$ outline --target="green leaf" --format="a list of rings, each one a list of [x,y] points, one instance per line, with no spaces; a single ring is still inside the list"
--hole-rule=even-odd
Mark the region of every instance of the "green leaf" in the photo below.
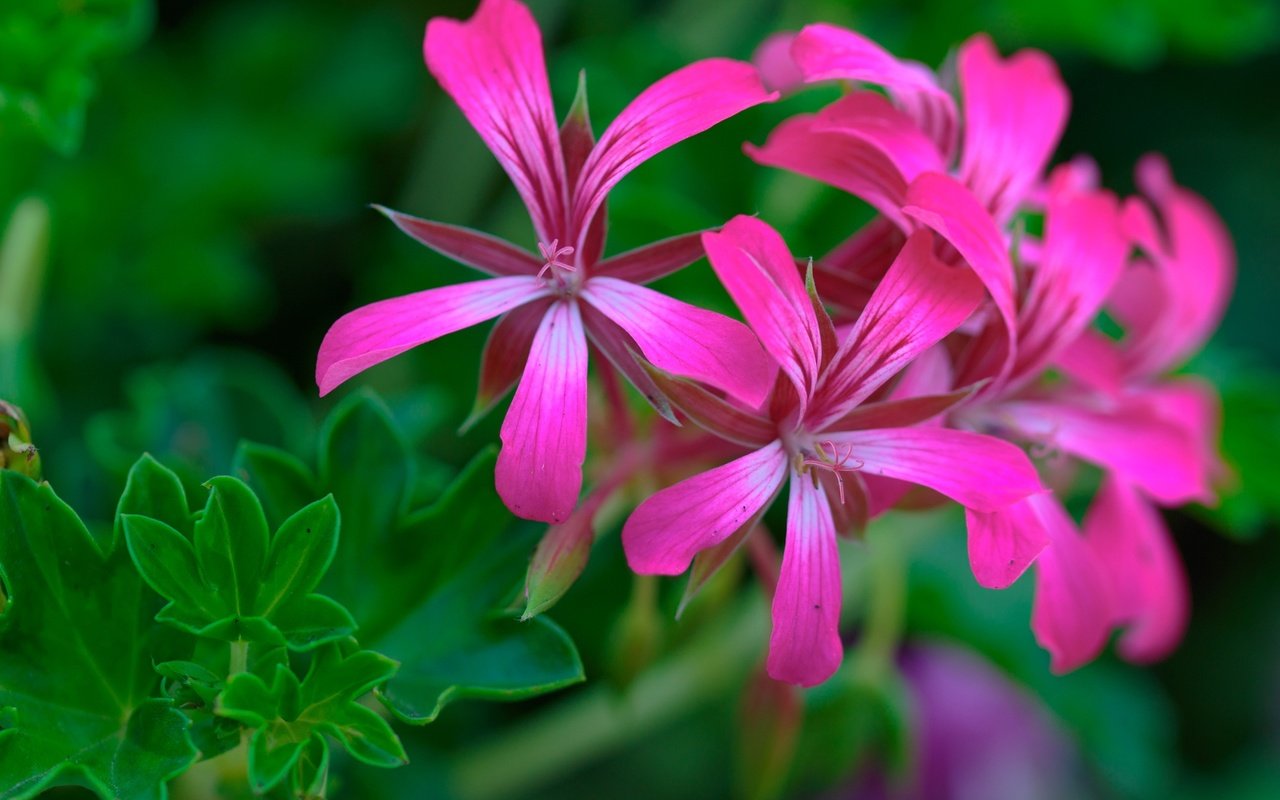
[[[265,515],[255,494],[241,481],[228,477],[217,477],[209,481],[210,496],[204,513],[194,526],[194,546],[207,586],[227,616],[249,616],[258,590],[268,547],[269,536]]]
[[[466,697],[506,700],[535,696],[583,680],[581,661],[569,637],[549,619],[519,623],[501,614],[524,575],[534,543],[529,525],[517,530],[493,487],[495,452],[491,447],[475,457],[431,505],[407,512],[415,468],[411,451],[385,406],[373,395],[364,391],[347,397],[323,425],[318,490],[333,493],[345,524],[333,566],[318,588],[344,605],[360,623],[360,641],[402,662],[400,674],[378,694],[399,718],[416,723],[430,722],[451,699]],[[258,475],[256,462],[245,469],[266,503],[288,509],[288,491],[266,498],[286,483]]]
[[[206,508],[193,527],[194,544],[164,522],[133,514],[122,514],[119,522],[138,570],[156,592],[169,601],[155,618],[193,634],[230,641],[238,640],[303,650],[352,635],[357,627],[349,612],[330,598],[311,594],[332,561],[339,539],[339,512],[331,496],[318,500],[289,517],[269,541],[263,507],[250,488],[236,478],[218,477],[209,482],[211,490]]]
[[[316,478],[302,462],[290,453],[270,446],[244,441],[238,447],[233,465],[233,473],[252,485],[262,501],[269,523],[278,527],[290,514],[308,504],[320,494],[316,489]]]
[[[52,785],[87,785],[104,798],[163,798],[165,781],[183,770],[197,758],[185,717],[166,699],[155,698],[158,680],[151,663],[164,660],[152,619],[155,609],[121,542],[100,547],[73,511],[50,488],[13,473],[0,473],[0,562],[10,598],[0,630],[0,708],[8,708],[9,725],[0,734],[0,798],[27,798]]]
[[[166,524],[189,538],[192,532],[193,519],[182,483],[176,474],[162,465],[148,454],[144,454],[134,465],[128,475],[125,489],[118,504],[116,513],[117,535],[121,533],[120,527],[124,515],[130,514],[148,517]]]
[[[301,793],[325,782],[320,772],[327,767],[328,756],[313,742],[327,734],[341,741],[356,759],[375,766],[396,767],[408,762],[398,737],[382,717],[358,701],[376,685],[389,679],[396,672],[397,663],[379,654],[365,650],[344,655],[339,643],[331,643],[316,651],[306,676],[300,682],[286,666],[279,666],[270,687],[257,675],[243,672],[232,677],[217,703],[218,713],[256,729],[251,740],[249,760],[250,782],[258,793],[278,785],[292,769],[293,787]],[[305,756],[305,763],[294,769]]]
[[[286,520],[272,538],[267,559],[266,573],[255,604],[255,611],[264,616],[270,616],[275,609],[314,590],[332,562],[338,544],[339,512],[333,497],[329,495],[297,512]]]

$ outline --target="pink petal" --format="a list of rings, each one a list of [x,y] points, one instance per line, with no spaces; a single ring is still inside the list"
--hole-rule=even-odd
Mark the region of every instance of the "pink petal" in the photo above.
[[[775,424],[753,412],[739,407],[713,394],[694,382],[674,376],[650,365],[646,370],[656,386],[676,407],[700,427],[726,440],[754,448],[761,447],[778,437],[778,430]]]
[[[1230,473],[1219,452],[1222,420],[1221,400],[1213,385],[1193,375],[1165,379],[1148,385],[1139,392],[1139,396],[1150,405],[1156,414],[1182,430],[1195,446],[1204,472],[1211,481],[1220,481]],[[1210,498],[1201,498],[1204,503]]]
[[[581,317],[576,303],[568,301],[555,303],[546,314],[533,341],[530,356],[500,433],[503,445],[496,464],[496,484],[499,495],[511,511],[522,518],[554,523],[567,519],[577,503],[582,481],[582,469],[586,448],[587,404],[587,346]]]
[[[390,219],[399,229],[424,245],[449,258],[478,270],[494,275],[533,275],[539,271],[541,264],[532,254],[490,235],[466,228],[421,219],[376,205],[373,207]]]
[[[1139,399],[1125,398],[1108,405],[1080,396],[1064,395],[1053,401],[1021,401],[1001,403],[994,418],[1016,428],[1021,435],[1113,471],[1139,486],[1159,502],[1174,505],[1210,496],[1207,477],[1195,442],[1179,427],[1158,417]]]
[[[681,302],[648,288],[610,277],[596,277],[587,281],[579,296],[622,328],[633,338],[646,358],[660,369],[698,380],[725,391],[751,406],[757,406],[764,400],[772,381],[774,369],[756,337],[745,325],[722,315]]]
[[[972,396],[975,392],[970,387],[945,394],[916,396],[861,405],[832,424],[829,428],[843,431],[895,427],[907,427],[928,422],[947,412]]]
[[[669,238],[610,258],[596,265],[591,272],[598,276],[605,276],[640,284],[648,283],[680,270],[704,257],[702,230]]]
[[[1031,500],[1025,499],[1006,507],[989,512],[967,511],[968,551],[971,569],[976,580],[983,588],[1004,589],[1019,578],[1049,543],[1048,536]]]
[[[1189,610],[1187,582],[1176,548],[1158,512],[1132,486],[1110,476],[1103,484],[1086,517],[1084,527],[1086,540],[1096,554],[1109,583],[1114,620],[1128,627],[1117,647],[1126,659],[1137,662],[1156,661],[1169,654],[1179,643],[1187,625]]]
[[[908,183],[923,172],[942,172],[946,166],[936,144],[925,135],[908,115],[894,107],[883,95],[869,91],[858,91],[847,95],[824,108],[817,116],[818,131],[843,134],[862,140],[883,154]]]
[[[977,35],[968,40],[959,51],[958,68],[965,119],[965,127],[960,176],[998,220],[1008,220],[1039,181],[1056,147],[1066,123],[1070,97],[1051,58],[1042,52],[1024,50],[1002,62],[988,35]]]
[[[906,238],[901,229],[885,216],[878,216],[821,259],[814,262],[815,279],[819,293],[825,302],[840,307],[854,317],[862,311],[874,290],[902,249]]]
[[[552,301],[550,298],[542,298],[516,308],[502,316],[489,333],[481,358],[481,366],[476,399],[471,413],[460,428],[466,430],[482,417],[516,385],[522,374],[530,352],[535,335]]]
[[[1019,315],[1019,340],[1015,375],[1032,380],[1059,354],[1079,338],[1096,316],[1126,265],[1130,247],[1120,223],[1120,207],[1114,196],[1106,192],[1079,192],[1060,185],[1051,191],[1046,214],[1043,252],[1033,272]]]
[[[348,313],[336,321],[327,333],[320,347],[317,361],[316,380],[322,396],[359,372],[426,342],[490,319],[549,293],[544,283],[533,276],[490,279],[438,288],[377,302]]]
[[[795,172],[839,188],[867,202],[904,230],[910,226],[900,210],[906,199],[908,180],[884,152],[864,139],[828,130],[816,115],[796,115],[776,126],[763,146],[745,145],[743,150],[757,163]]]
[[[1116,343],[1097,330],[1086,329],[1076,340],[1068,345],[1053,358],[1053,363],[1070,377],[1086,387],[1113,394],[1119,391],[1125,380],[1124,354]]]
[[[625,108],[601,136],[586,164],[573,192],[574,230],[582,231],[603,203],[609,191],[637,166],[658,153],[725,120],[748,108],[776,98],[776,94],[766,91],[755,68],[747,63],[725,59],[707,59],[687,66],[661,79],[643,92]]]
[[[696,554],[725,540],[771,502],[781,485],[787,471],[787,458],[780,442],[776,441],[734,461],[682,481],[652,495],[637,507],[623,527],[622,540],[630,569],[640,574],[676,575],[685,571]]]
[[[1133,369],[1142,374],[1153,374],[1176,366],[1201,347],[1220,322],[1233,288],[1235,276],[1235,253],[1230,235],[1220,218],[1203,198],[1175,184],[1166,162],[1158,156],[1147,156],[1138,165],[1138,182],[1159,212],[1162,224],[1156,225],[1147,214],[1147,224],[1130,224],[1131,232],[1156,267],[1167,298],[1152,326],[1140,333],[1133,347]]]
[[[763,83],[768,90],[784,93],[799,88],[804,82],[804,77],[791,55],[792,44],[797,34],[792,31],[783,31],[769,35],[759,46],[753,55],[752,60],[759,72]]]
[[[567,184],[559,134],[546,72],[540,30],[527,8],[515,0],[483,0],[472,18],[464,22],[437,16],[428,23],[423,52],[429,70],[455,102],[510,176],[530,212],[539,239],[547,242],[565,235]]]
[[[1014,275],[1007,244],[990,215],[967,189],[953,179],[937,173],[926,173],[915,180],[907,192],[910,205],[903,212],[935,231],[953,246],[986,287],[1002,318],[1006,340],[1001,347],[993,349],[990,369],[979,371],[989,374],[962,374],[960,381],[964,384],[983,377],[993,377],[1001,381],[1011,368],[1017,345],[1017,330],[1014,291]]]
[[[823,433],[823,437],[828,438],[842,448],[849,447],[852,461],[860,462],[863,474],[899,479],[930,488],[970,509],[986,512],[997,510],[1043,490],[1035,468],[1022,450],[994,437],[945,428],[913,427]]]
[[[713,269],[768,352],[791,380],[803,399],[811,391],[816,381],[821,360],[821,332],[811,299],[795,267],[795,262],[780,235],[765,223],[755,218],[739,215],[726,224],[720,233],[704,233],[703,242]]]
[[[1031,501],[1049,539],[1049,545],[1037,558],[1037,586],[1032,612],[1032,629],[1039,644],[1051,653],[1051,670],[1059,674],[1071,671],[1093,659],[1105,645],[1110,627],[1111,614],[1106,574],[1092,550],[1078,533],[1074,523],[1060,503],[1050,495],[1038,495]]]
[[[648,372],[637,360],[636,355],[640,353],[640,347],[629,334],[606,316],[587,303],[581,303],[579,307],[589,340],[617,371],[626,378],[660,416],[678,426],[679,421],[663,393],[657,386]]]
[[[945,266],[933,256],[933,236],[926,231],[919,231],[910,237],[898,258],[877,288],[851,334],[843,343],[825,373],[815,396],[813,426],[818,429],[850,412],[893,376],[955,329],[971,315],[983,297],[981,285],[968,270]]]
[[[841,597],[841,580],[835,527],[826,496],[808,475],[793,472],[791,476],[786,538],[780,575],[772,607],[773,624],[766,669],[773,679],[803,686],[814,686],[828,679],[838,668],[844,654],[839,632]]]
[[[792,47],[792,55],[807,81],[848,80],[883,86],[894,99],[938,145],[944,156],[952,152],[957,129],[955,104],[950,95],[940,87],[932,71],[918,63],[898,60],[874,42],[854,32],[827,24],[808,25],[801,31]]]

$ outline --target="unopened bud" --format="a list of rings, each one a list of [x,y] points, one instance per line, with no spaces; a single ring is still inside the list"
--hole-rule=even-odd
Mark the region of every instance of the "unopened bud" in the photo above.
[[[620,689],[625,690],[660,654],[664,630],[663,621],[657,607],[657,582],[654,576],[638,575],[634,578],[632,595],[628,604],[613,630],[609,661],[609,678]]]
[[[550,526],[538,545],[527,572],[525,588],[526,606],[521,619],[526,620],[548,610],[567,592],[580,576],[586,565],[594,538],[593,519],[602,502],[594,496],[582,504],[562,523]]]
[[[41,462],[36,447],[32,444],[29,428],[24,414],[20,408],[0,400],[0,469],[15,471],[38,480],[41,475]]]

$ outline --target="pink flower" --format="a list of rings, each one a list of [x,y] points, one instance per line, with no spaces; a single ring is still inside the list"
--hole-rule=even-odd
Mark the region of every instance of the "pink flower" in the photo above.
[[[424,45],[426,64],[506,170],[531,213],[539,254],[475,231],[384,211],[404,231],[427,246],[494,277],[374,303],[342,316],[327,333],[318,355],[317,382],[323,395],[363,370],[440,336],[501,316],[484,354],[478,410],[482,411],[516,386],[515,396],[501,430],[503,444],[496,475],[498,492],[514,514],[551,523],[565,520],[579,498],[586,445],[587,343],[589,339],[656,404],[661,400],[628,352],[632,348],[660,367],[693,376],[748,402],[758,402],[769,385],[769,365],[750,331],[740,323],[678,301],[640,286],[695,261],[703,253],[696,233],[602,260],[605,200],[610,189],[639,164],[663,150],[747,108],[771,99],[750,64],[721,59],[699,61],[649,86],[594,142],[582,91],[562,129],[557,127],[543,57],[540,32],[527,8],[515,0],[484,0],[470,21],[435,18],[428,25]]]
[[[703,239],[712,266],[782,373],[766,403],[755,409],[724,401],[694,383],[656,373],[661,386],[676,405],[707,430],[751,449],[745,456],[658,492],[637,507],[621,533],[629,564],[639,573],[675,575],[687,570],[697,553],[741,539],[790,478],[786,543],[774,602],[768,671],[776,679],[804,685],[819,684],[834,672],[843,657],[839,635],[840,579],[836,547],[837,520],[864,518],[877,502],[867,482],[888,478],[925,486],[977,512],[992,512],[1041,490],[1034,468],[1020,449],[987,436],[917,424],[943,413],[964,394],[866,403],[891,378],[966,320],[982,300],[982,288],[971,272],[941,264],[933,254],[933,236],[924,230],[913,234],[876,289],[859,320],[839,342],[825,310],[801,280],[784,242],[772,227],[742,215]]]

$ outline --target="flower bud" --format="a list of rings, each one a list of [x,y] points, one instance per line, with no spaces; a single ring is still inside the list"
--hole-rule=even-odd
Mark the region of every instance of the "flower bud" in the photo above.
[[[527,572],[525,588],[526,606],[520,619],[525,620],[547,611],[568,591],[584,570],[594,538],[593,521],[600,504],[598,497],[593,496],[577,508],[564,522],[550,526],[538,545]]]
[[[41,474],[41,464],[39,455],[31,440],[29,428],[24,414],[18,407],[0,400],[0,468],[15,471],[38,480]]]

